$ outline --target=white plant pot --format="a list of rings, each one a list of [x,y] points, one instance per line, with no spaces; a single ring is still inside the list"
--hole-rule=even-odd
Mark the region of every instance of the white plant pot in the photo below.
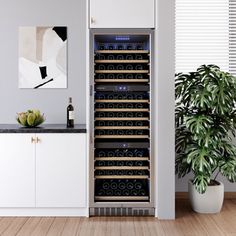
[[[192,182],[192,180],[189,180],[188,187],[189,197],[191,205],[193,210],[199,213],[216,213],[220,212],[223,204],[224,196],[224,186],[222,182],[218,181],[221,185],[209,186],[208,185],[206,192],[203,194],[198,193],[195,188],[195,187]]]

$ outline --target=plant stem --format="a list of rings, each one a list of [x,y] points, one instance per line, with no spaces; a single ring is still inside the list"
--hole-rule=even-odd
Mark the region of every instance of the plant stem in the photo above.
[[[218,171],[214,179],[215,181],[218,175],[219,175],[220,171]]]

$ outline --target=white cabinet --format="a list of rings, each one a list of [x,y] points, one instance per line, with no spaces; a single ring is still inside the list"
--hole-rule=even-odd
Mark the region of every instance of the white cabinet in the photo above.
[[[29,134],[0,134],[0,207],[35,207],[35,147],[34,143],[31,143],[31,138],[35,135]]]
[[[81,134],[37,134],[38,140],[39,140],[36,146],[36,207],[86,207],[86,149],[86,142],[85,135]]]
[[[155,28],[155,0],[90,0],[90,28]]]
[[[12,134],[0,133],[0,208],[28,207],[45,208],[86,208],[86,156],[86,134],[74,133],[64,133],[23,134]]]

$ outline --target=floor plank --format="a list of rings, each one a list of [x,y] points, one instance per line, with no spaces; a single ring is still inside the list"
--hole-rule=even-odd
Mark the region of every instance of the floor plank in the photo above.
[[[67,218],[65,217],[58,217],[60,218],[55,218],[55,219],[52,224],[47,233],[47,236],[54,235],[61,235],[62,232],[64,228]]]
[[[39,223],[35,228],[32,233],[31,236],[43,236],[47,235],[48,232],[51,226],[54,221],[55,218],[53,217],[45,217],[41,218],[41,219]]]
[[[31,236],[32,234],[32,233],[37,226],[41,220],[41,218],[39,217],[30,217],[28,220],[19,231],[18,230],[17,236]]]
[[[62,231],[61,236],[76,235],[78,229],[80,224],[80,219],[82,218],[76,217],[69,217],[65,223],[64,227]]]
[[[225,200],[224,205],[220,214],[199,214],[192,211],[189,202],[185,199],[179,199],[176,203],[176,220],[169,221],[159,220],[153,217],[93,217],[89,218],[81,217],[17,217],[0,217],[0,235],[7,236],[60,236],[141,236],[221,236],[236,236],[236,200]]]
[[[8,236],[17,235],[18,231],[22,228],[29,219],[30,218],[24,217],[16,217],[1,235],[2,236]]]

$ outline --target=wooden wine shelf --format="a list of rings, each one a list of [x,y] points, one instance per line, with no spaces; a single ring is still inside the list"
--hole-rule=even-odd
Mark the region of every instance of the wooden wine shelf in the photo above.
[[[95,70],[95,73],[104,73],[102,74],[109,73],[114,73],[112,74],[121,73],[127,73],[125,74],[130,73],[136,73],[140,74],[145,73],[149,73],[149,70]]]
[[[131,99],[133,100],[129,99],[96,99],[95,102],[110,103],[149,103],[149,100],[147,99]]]
[[[147,179],[150,177],[147,175],[119,175],[121,176],[117,175],[98,175],[94,177],[97,179]]]
[[[95,170],[149,170],[149,167],[145,166],[98,166],[100,167],[95,167]]]
[[[110,201],[130,201],[128,200],[137,201],[148,201],[149,199],[149,197],[147,196],[95,196],[95,200],[100,201],[107,201],[105,200]]]
[[[113,108],[96,108],[95,111],[101,112],[105,111],[103,112],[149,112],[149,109],[147,108],[140,108],[138,109],[139,108],[134,109],[136,108],[126,108],[122,109],[121,107],[121,109]]]
[[[149,63],[149,60],[95,60],[95,63]]]
[[[107,139],[111,138],[112,139],[147,139],[150,137],[147,135],[96,135],[95,138],[100,138]]]
[[[114,54],[112,53],[117,54],[117,53],[122,54],[122,53],[125,54],[130,53],[145,54],[149,53],[149,50],[96,50],[95,53],[110,53]]]
[[[100,120],[105,121],[109,120],[107,121],[111,120],[114,121],[119,120],[117,121],[125,120],[140,121],[147,121],[150,119],[147,117],[96,117],[95,120]]]
[[[95,161],[149,161],[149,157],[95,157]]]
[[[141,83],[145,82],[149,82],[149,79],[95,79],[95,82],[102,82],[106,83],[113,82],[125,82],[129,83],[132,82],[130,83],[143,82]]]
[[[95,129],[98,130],[121,130],[119,129],[128,130],[147,130],[150,128],[147,126],[96,126]]]

